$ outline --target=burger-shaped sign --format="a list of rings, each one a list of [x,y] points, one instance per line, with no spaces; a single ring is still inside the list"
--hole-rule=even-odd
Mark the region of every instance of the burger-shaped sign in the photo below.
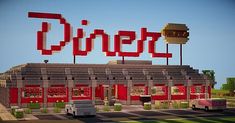
[[[163,29],[161,32],[164,37],[165,35],[165,39],[166,43],[171,44],[185,44],[188,40],[189,33],[188,30],[189,30],[185,24],[178,24],[172,23],[168,23]]]

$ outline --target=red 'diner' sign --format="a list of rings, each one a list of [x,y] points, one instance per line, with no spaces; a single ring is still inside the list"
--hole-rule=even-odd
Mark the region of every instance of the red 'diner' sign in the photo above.
[[[121,50],[122,45],[127,44],[132,44],[132,43],[136,38],[136,32],[134,31],[118,31],[118,34],[114,35],[114,51],[110,51],[109,46],[109,35],[105,33],[105,31],[101,29],[94,29],[94,31],[85,39],[86,43],[86,47],[84,51],[81,48],[81,39],[84,38],[84,32],[82,28],[78,28],[77,30],[77,34],[73,39],[73,55],[78,55],[85,56],[90,52],[92,51],[93,41],[97,36],[101,36],[102,38],[102,52],[103,52],[108,56],[116,56],[116,52],[119,56],[134,57],[138,57],[142,52],[143,54],[144,47],[144,43],[147,39],[148,36],[152,39],[148,42],[148,52],[154,57],[171,58],[173,54],[169,53],[157,53],[155,50],[155,44],[157,40],[161,37],[161,33],[155,32],[149,32],[148,33],[147,28],[141,28],[141,37],[137,42],[137,51],[131,52],[125,52]],[[64,46],[66,46],[66,44],[70,42],[72,35],[71,25],[67,22],[65,18],[63,18],[61,14],[46,13],[30,12],[28,14],[29,19],[30,18],[37,18],[54,19],[59,20],[60,24],[64,25],[64,39],[57,44],[55,45],[51,45],[50,49],[46,49],[46,35],[48,31],[49,33],[50,27],[50,23],[46,22],[42,22],[42,28],[41,30],[37,32],[37,50],[41,51],[42,55],[52,55],[54,51],[55,52],[61,51]],[[83,25],[87,25],[89,21],[85,20],[82,20],[81,23]]]

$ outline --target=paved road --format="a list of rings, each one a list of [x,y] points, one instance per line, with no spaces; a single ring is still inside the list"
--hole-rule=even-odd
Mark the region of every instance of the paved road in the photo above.
[[[192,111],[194,110],[188,109],[186,110],[168,110],[148,111],[141,111],[121,112],[99,112],[96,117],[80,117],[74,118],[71,116],[69,115],[68,117],[66,114],[46,115],[34,115],[41,120],[74,120],[82,122],[90,122],[88,123],[95,122],[113,122],[120,121],[139,120],[157,120],[168,119],[187,118],[207,117],[235,117],[235,109],[231,109],[223,111],[211,111],[207,112],[200,110]]]

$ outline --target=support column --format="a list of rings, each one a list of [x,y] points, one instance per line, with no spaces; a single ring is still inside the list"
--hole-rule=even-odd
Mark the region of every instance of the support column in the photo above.
[[[48,80],[43,79],[43,89],[44,87],[43,92],[43,107],[46,108],[47,106],[47,97],[48,93],[47,92],[49,84]],[[43,76],[43,78],[44,78],[44,77]],[[47,77],[46,76],[46,78],[47,78]]]
[[[209,98],[208,87],[209,85],[210,87],[210,81],[208,80],[206,80],[205,89],[205,99],[208,99]]]
[[[122,56],[122,64],[125,64],[124,56]]]
[[[73,58],[73,63],[76,64],[76,55],[74,55]]]
[[[68,101],[72,100],[72,89],[74,86],[74,80],[70,79],[67,80],[68,86],[67,84],[68,88]],[[67,75],[67,77],[68,77],[68,76]],[[71,78],[72,78],[72,77],[71,76]]]
[[[148,80],[148,95],[152,95],[152,91],[151,90],[153,86],[153,80]]]
[[[182,65],[182,44],[180,44],[180,65]]]
[[[21,74],[17,74],[16,76],[17,80],[16,80],[18,92],[18,99],[17,103],[18,101],[18,106],[21,107],[22,106],[21,103],[21,90],[23,86],[22,74],[21,76]]]
[[[43,107],[46,108],[47,106],[47,94],[48,96],[47,91],[49,86],[48,75],[47,77],[47,72],[46,68],[41,68],[42,79],[43,83],[42,81],[43,85],[42,87],[44,88],[43,93]]]
[[[132,88],[132,80],[127,80],[127,105],[130,105],[131,104],[131,100],[130,95]],[[129,76],[128,78],[130,78]]]
[[[169,65],[169,58],[167,56],[166,61],[166,65]],[[166,52],[168,55],[168,43],[166,43]]]
[[[68,93],[68,101],[72,100],[72,89],[74,86],[74,80],[72,78],[71,72],[70,68],[65,68],[65,72],[67,80],[65,81],[67,81]],[[75,59],[75,56],[74,57]]]
[[[186,82],[186,90],[187,98],[186,96],[187,101],[190,101],[190,88],[192,84],[191,80],[188,80],[187,84]]]
[[[95,103],[95,99],[96,101],[95,96],[95,90],[97,86],[97,81],[95,80],[90,81],[92,82],[92,101],[94,105]]]
[[[112,97],[112,89],[115,82],[113,81],[115,80],[110,80],[109,78],[109,82],[108,95],[108,100],[111,101]],[[113,78],[113,76],[108,77],[111,78]]]
[[[168,83],[168,101],[171,101],[171,88],[173,85],[173,84],[172,80],[169,80]]]

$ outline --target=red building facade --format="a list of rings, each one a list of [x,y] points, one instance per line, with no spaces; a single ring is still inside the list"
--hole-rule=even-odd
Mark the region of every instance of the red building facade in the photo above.
[[[5,98],[0,101],[6,106],[17,105],[26,107],[28,103],[36,102],[45,107],[52,106],[56,102],[68,102],[71,100],[92,100],[97,104],[101,104],[106,97],[109,100],[115,99],[115,100],[124,104],[141,104],[140,99],[140,95],[150,95],[153,103],[156,100],[170,101],[175,100],[188,100],[199,98],[211,98],[211,86],[214,82],[191,67],[186,65],[181,66],[175,65],[152,65],[151,61],[126,61],[125,64],[119,64],[120,60],[116,62],[110,62],[107,64],[52,64],[30,63],[14,67],[1,75],[1,91],[0,95]]]

